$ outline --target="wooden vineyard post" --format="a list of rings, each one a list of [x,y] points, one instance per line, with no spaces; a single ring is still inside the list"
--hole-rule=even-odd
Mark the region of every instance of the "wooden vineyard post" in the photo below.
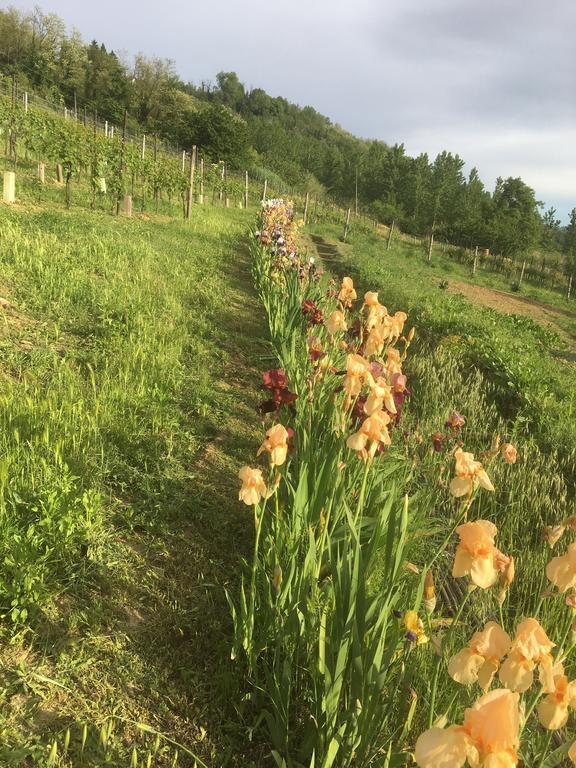
[[[478,245],[476,245],[475,250],[473,264],[472,275],[474,276],[476,273],[477,268],[478,250],[479,250]]]
[[[146,149],[146,137],[145,133],[142,137],[142,138],[141,159],[144,160],[145,159]]]
[[[427,260],[430,263],[432,259],[432,255],[434,242],[434,235],[433,230],[430,234],[428,252]]]
[[[45,182],[45,163],[39,161],[38,166],[38,178],[39,182],[43,185]]]
[[[159,207],[159,190],[157,176],[158,178],[157,169],[158,143],[157,135],[155,135],[154,138],[153,158],[154,164],[154,192],[155,212],[158,213]]]
[[[186,219],[190,220],[191,216],[193,200],[193,193],[196,157],[196,147],[195,144],[192,148],[190,156],[190,167],[187,202],[186,209]]]
[[[132,202],[132,195],[125,195],[123,201],[123,214],[128,217],[132,217],[132,211],[133,207]]]
[[[387,242],[386,250],[388,251],[390,249],[392,241],[395,225],[395,220],[393,220],[391,224],[388,237]]]
[[[203,156],[200,160],[200,182],[198,202],[202,205],[204,204],[204,161]]]
[[[28,111],[28,92],[24,92],[23,103],[24,101],[24,110],[26,114]]]
[[[182,152],[181,167],[182,173],[186,172],[185,171],[186,159],[186,152],[184,149]]]
[[[524,258],[522,265],[521,272],[518,284],[519,288],[521,285],[524,277],[526,262],[526,261]]]
[[[109,135],[108,121],[106,120],[105,120],[104,129],[104,134],[107,139]]]
[[[244,198],[244,208],[246,209],[248,208],[249,198],[249,180],[248,171],[245,171],[245,175]]]
[[[225,179],[225,163],[222,164],[221,177],[221,181],[219,193],[219,202],[222,203],[223,199],[223,194]]]
[[[303,221],[305,226],[307,223],[308,214],[309,202],[309,192],[307,191],[306,193],[305,200],[303,216]]]
[[[3,177],[3,202],[11,204],[15,202],[15,194],[16,176],[14,171],[5,171]]]
[[[228,208],[230,207],[230,202],[228,194],[227,177],[227,171],[226,164],[224,164],[223,169],[224,190],[225,198],[225,207]]]
[[[567,293],[567,300],[570,300],[571,296],[572,287],[573,281],[573,274],[571,274],[569,279]]]
[[[56,172],[57,182],[61,185],[64,181],[62,166],[61,164],[57,164],[56,167]]]
[[[348,234],[351,211],[350,207],[349,209],[348,207],[345,222],[343,237],[342,238],[343,242],[345,242]]]
[[[116,215],[120,215],[121,201],[121,196],[124,190],[124,177],[125,155],[125,147],[127,127],[127,109],[125,109],[124,115],[122,139],[121,144],[119,176],[120,176],[116,204]],[[130,214],[131,216],[132,203],[130,198]]]
[[[262,200],[261,198],[262,203],[265,203],[267,198],[267,179],[265,179],[264,182],[263,192],[262,195]]]

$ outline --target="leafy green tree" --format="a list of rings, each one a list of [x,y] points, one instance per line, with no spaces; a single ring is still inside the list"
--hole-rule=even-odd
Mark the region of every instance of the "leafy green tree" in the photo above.
[[[221,160],[238,167],[244,164],[249,154],[248,134],[246,124],[243,120],[221,104],[212,104],[197,112],[193,117],[191,127],[195,143],[214,160]]]
[[[216,77],[218,88],[215,94],[217,98],[222,104],[235,111],[241,111],[242,106],[245,98],[245,90],[243,85],[235,72],[219,72]]]
[[[558,247],[559,243],[560,228],[561,220],[556,218],[556,209],[553,207],[548,208],[542,217],[542,229],[540,239],[540,243],[542,248],[549,251]]]
[[[493,217],[490,223],[492,239],[492,250],[499,252],[503,255],[515,258],[520,254],[528,254],[537,243],[540,229],[539,205],[535,198],[534,191],[519,178],[510,178],[504,180],[498,179],[493,197],[494,211]]]

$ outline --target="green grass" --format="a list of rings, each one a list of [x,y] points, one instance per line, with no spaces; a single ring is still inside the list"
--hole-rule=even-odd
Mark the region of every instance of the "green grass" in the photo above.
[[[341,257],[338,268],[353,270],[364,285],[375,286],[391,310],[402,309],[410,313],[411,322],[417,326],[420,339],[430,345],[450,344],[467,370],[481,369],[495,387],[495,394],[501,414],[506,418],[515,417],[519,427],[523,422],[531,434],[536,436],[542,446],[552,450],[573,452],[576,446],[576,368],[572,360],[575,348],[569,346],[552,330],[525,316],[503,314],[495,310],[473,305],[462,296],[450,294],[440,288],[445,261],[438,257],[431,267],[420,250],[398,240],[387,253],[382,238],[372,231],[352,230],[348,245],[340,245]],[[340,231],[329,225],[315,225],[311,231],[335,242]],[[565,318],[571,331],[576,331],[576,312],[573,318]]]
[[[247,765],[237,744],[245,742],[241,720],[231,704],[237,683],[229,660],[231,627],[222,587],[237,580],[239,560],[250,547],[251,529],[239,511],[235,473],[256,444],[258,371],[267,365],[265,331],[252,289],[244,236],[253,214],[244,211],[195,208],[192,223],[117,219],[97,212],[0,207],[0,295],[12,304],[2,312],[0,421],[1,651],[0,763],[7,766],[34,765],[130,765],[133,745],[154,751],[155,734],[143,734],[125,720],[143,722],[190,749],[211,764]],[[176,750],[161,738],[154,765],[171,765]],[[51,764],[47,749],[55,737],[58,755]],[[61,757],[67,729],[72,733],[67,757]],[[193,765],[193,759],[180,749],[180,765]]]
[[[534,321],[470,305],[462,296],[451,296],[437,286],[441,263],[429,268],[424,255],[401,244],[385,253],[383,240],[370,231],[353,231],[347,245],[338,242],[339,229],[326,225],[315,225],[311,231],[325,240],[320,250],[328,255],[326,266],[337,278],[347,273],[354,278],[360,296],[367,290],[377,290],[381,301],[392,311],[402,309],[409,313],[408,327],[414,324],[418,332],[404,367],[412,393],[394,442],[399,441],[414,464],[409,486],[412,513],[424,523],[409,545],[409,559],[421,568],[437,550],[460,510],[446,488],[453,471],[452,449],[456,439],[448,440],[442,453],[433,452],[430,436],[435,432],[447,433],[444,424],[452,409],[463,413],[467,423],[457,439],[477,456],[488,449],[495,434],[518,446],[518,462],[512,467],[497,459],[486,466],[497,491],[479,493],[468,519],[490,519],[498,526],[498,547],[516,558],[516,579],[500,614],[492,598],[480,590],[474,592],[452,637],[431,626],[430,633],[444,636],[448,656],[464,646],[473,632],[490,620],[501,621],[511,634],[521,618],[534,614],[546,584],[544,569],[552,554],[541,534],[545,525],[557,525],[574,512],[576,465],[576,437],[573,414],[576,397],[576,373],[572,365],[558,360],[552,352],[558,340]],[[412,656],[411,681],[419,699],[412,732],[417,735],[426,729],[435,657],[427,647]],[[433,618],[454,616],[462,599],[462,585],[450,576],[455,547],[452,543],[439,559],[434,570],[439,601]],[[570,617],[561,597],[545,599],[537,615],[555,642],[560,644]],[[478,689],[473,692],[450,681],[443,670],[435,712],[447,712],[456,700],[459,713],[469,706]],[[529,739],[542,750],[543,734],[535,728]],[[553,554],[563,553],[574,534],[567,533]],[[373,589],[380,590],[381,573],[374,573]],[[570,680],[574,675],[574,659],[567,664]],[[419,577],[413,574],[413,595],[417,590]]]

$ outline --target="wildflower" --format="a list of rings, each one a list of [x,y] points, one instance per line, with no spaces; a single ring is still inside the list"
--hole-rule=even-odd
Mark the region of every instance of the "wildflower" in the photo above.
[[[331,336],[340,331],[347,331],[347,326],[345,318],[344,313],[338,310],[334,310],[331,314],[326,322],[326,327]]]
[[[287,377],[285,371],[282,369],[272,369],[263,373],[262,375],[264,387],[272,390],[277,389],[284,389],[287,385]]]
[[[341,286],[340,291],[338,295],[338,299],[345,308],[349,308],[352,306],[352,302],[357,299],[357,294],[354,288],[353,282],[350,277],[344,277]]]
[[[243,466],[239,471],[238,476],[242,482],[242,485],[239,494],[239,500],[243,501],[246,505],[254,505],[267,496],[267,488],[260,469],[247,466]]]
[[[431,435],[432,444],[435,452],[442,452],[444,448],[444,439],[445,439],[443,434],[437,431]]]
[[[472,453],[465,452],[460,447],[454,452],[456,462],[455,469],[456,477],[452,479],[450,486],[450,490],[453,495],[457,497],[465,495],[470,495],[475,488],[480,486],[489,491],[494,491],[494,488],[488,476],[481,463],[475,460]]]
[[[369,332],[366,342],[365,349],[365,353],[367,357],[378,355],[382,352],[384,345],[390,334],[390,329],[384,324],[379,324],[373,326]]]
[[[568,719],[568,707],[576,708],[576,681],[569,682],[560,667],[559,674],[554,676],[554,690],[547,695],[538,705],[538,717],[541,724],[546,728],[550,730],[556,730],[565,726]]]
[[[372,376],[369,371],[369,364],[361,355],[355,354],[349,354],[347,357],[346,376],[344,382],[344,389],[347,393],[350,399],[357,396],[361,393],[362,387],[365,383],[373,381]]]
[[[271,391],[272,398],[263,402],[259,406],[259,410],[263,413],[269,413],[278,410],[283,405],[290,405],[294,403],[298,396],[289,390],[287,384],[287,377],[284,369],[272,369],[263,373],[263,386]]]
[[[396,414],[396,408],[394,399],[392,392],[385,379],[381,377],[376,380],[372,385],[370,394],[364,406],[364,410],[367,415],[370,415],[376,411],[381,409],[383,405],[390,414]]]
[[[391,332],[390,334],[392,338],[397,339],[401,336],[403,331],[404,325],[407,319],[407,314],[402,311],[398,311],[391,317]]]
[[[461,525],[455,530],[461,540],[456,549],[452,573],[453,577],[462,577],[468,574],[473,584],[483,589],[489,588],[497,581],[499,571],[504,570],[510,560],[495,547],[494,540],[497,533],[497,527],[492,523],[485,520],[479,520]]]
[[[277,596],[279,595],[283,577],[282,567],[278,564],[275,567],[272,582],[272,588],[275,595]]]
[[[507,592],[513,581],[515,576],[515,561],[513,557],[509,557],[507,563],[501,573],[499,587],[500,585],[500,592],[499,590],[498,600],[501,605],[504,602]]]
[[[258,456],[265,451],[269,452],[272,466],[281,466],[286,460],[288,449],[288,441],[291,435],[286,428],[280,424],[276,424],[266,432],[266,436],[257,453]]]
[[[432,571],[428,570],[425,577],[424,586],[424,599],[423,601],[425,609],[429,615],[434,612],[436,605],[436,594],[434,580]]]
[[[446,729],[435,727],[430,729],[421,735],[416,743],[415,758],[420,768],[462,768],[468,758],[471,765],[487,768],[515,768],[517,761],[517,749],[519,745],[520,712],[518,694],[502,689],[497,689],[485,694],[476,701],[472,708],[466,709],[462,726],[452,726]]]
[[[390,416],[381,410],[377,410],[366,419],[359,430],[348,438],[347,442],[347,446],[358,454],[362,459],[373,458],[379,448],[384,445],[390,445],[391,441],[387,427],[390,422]]]
[[[565,555],[553,558],[547,565],[546,570],[546,574],[549,580],[563,593],[576,588],[576,543],[571,543]]]
[[[551,548],[553,548],[563,535],[565,531],[565,525],[557,525],[555,526],[546,526],[543,530],[543,535],[546,540]]]
[[[396,421],[400,420],[402,410],[405,399],[411,396],[411,390],[406,386],[407,382],[407,377],[401,373],[397,372],[392,374],[391,381],[393,396],[396,408]]]
[[[407,631],[406,636],[410,641],[415,643],[418,645],[424,644],[428,642],[428,638],[425,634],[423,622],[418,616],[417,612],[409,609],[404,616],[404,625]]]
[[[368,291],[370,292],[365,293],[364,298],[364,305],[370,308],[379,306],[378,292]]]
[[[389,349],[388,348],[387,353],[386,370],[390,379],[397,373],[400,374],[402,373],[401,366],[401,359],[399,351],[393,347]]]
[[[517,450],[514,445],[508,443],[504,443],[501,447],[501,453],[502,457],[506,463],[511,464],[515,464],[517,459]]]
[[[321,311],[312,300],[307,299],[302,302],[302,312],[307,318],[309,323],[315,325],[320,325],[323,321],[323,316]]]
[[[370,330],[375,326],[383,322],[388,319],[388,312],[386,307],[380,304],[378,300],[378,293],[374,292],[367,292],[365,295],[364,305],[368,307],[368,314],[366,324],[367,329]]]
[[[448,674],[457,682],[468,686],[477,681],[484,691],[488,690],[503,658],[507,653],[511,644],[511,640],[508,634],[494,621],[490,621],[485,626],[483,630],[474,634],[470,640],[469,645],[451,658],[448,665]]]
[[[448,418],[445,426],[455,431],[460,430],[464,426],[465,422],[465,418],[457,411],[453,411]]]
[[[554,692],[553,667],[553,659],[550,651],[556,646],[548,637],[545,631],[536,619],[528,618],[519,625],[508,656],[500,668],[499,675],[500,681],[510,690],[522,693],[529,689],[533,682],[533,671],[538,665],[540,681],[546,693]]]

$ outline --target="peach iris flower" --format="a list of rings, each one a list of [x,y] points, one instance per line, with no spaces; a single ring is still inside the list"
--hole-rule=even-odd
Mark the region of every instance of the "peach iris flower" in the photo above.
[[[484,691],[488,690],[503,658],[507,653],[511,644],[510,636],[495,621],[490,621],[485,626],[483,630],[474,634],[470,640],[469,645],[451,658],[448,665],[448,674],[457,682],[468,685],[478,682]]]
[[[489,521],[483,520],[478,521],[465,523],[457,528],[456,532],[461,539],[456,549],[452,573],[453,577],[461,577],[469,575],[472,582],[477,586],[483,589],[489,588],[496,582],[500,570],[505,569],[510,560],[495,547],[494,540],[498,530],[495,525]]]
[[[387,426],[390,422],[390,416],[383,411],[377,410],[364,421],[360,429],[348,438],[347,442],[347,446],[358,454],[362,459],[373,458],[380,445],[390,445],[391,441]]]
[[[381,409],[383,405],[389,413],[396,414],[397,410],[391,388],[383,377],[379,377],[372,386],[370,394],[364,406],[364,410],[367,415],[370,415],[376,411]]]
[[[389,348],[387,352],[386,370],[390,379],[396,374],[402,374],[400,352],[395,348]]]
[[[572,543],[568,548],[566,555],[555,557],[547,564],[546,570],[546,574],[549,580],[563,593],[576,588],[576,543]]]
[[[269,453],[272,466],[281,466],[286,460],[288,449],[288,443],[289,433],[282,424],[275,425],[266,432],[266,436],[257,453],[258,456],[265,451]]]
[[[511,464],[516,463],[517,457],[517,450],[515,446],[509,443],[504,443],[500,449],[502,457],[506,463]]]
[[[267,488],[260,469],[247,466],[243,466],[239,471],[238,476],[242,482],[242,485],[239,494],[239,500],[243,501],[246,505],[254,505],[267,496]]]
[[[340,331],[347,331],[347,326],[344,314],[338,310],[334,310],[326,321],[326,327],[331,336]]]
[[[484,695],[470,708],[465,711],[463,726],[453,726],[447,729],[433,728],[422,734],[416,743],[415,758],[420,768],[462,768],[468,759],[470,766],[481,766],[485,768],[514,768],[517,764],[517,750],[519,743],[520,714],[519,709],[519,695],[503,689],[497,689]]]
[[[550,730],[556,730],[565,726],[568,719],[568,708],[576,708],[576,681],[569,682],[567,677],[562,673],[554,676],[554,691],[550,693],[539,703],[538,710],[538,717],[541,724],[546,728]]]
[[[367,382],[371,384],[373,382],[373,378],[369,370],[369,363],[361,355],[355,354],[351,354],[347,355],[346,375],[343,386],[350,399],[357,396],[361,393],[362,387]]]
[[[455,469],[456,477],[452,479],[450,486],[450,490],[453,495],[457,497],[465,495],[470,495],[475,488],[480,486],[489,491],[494,491],[494,488],[488,476],[481,463],[474,460],[474,454],[462,451],[459,447],[454,454],[456,462]]]
[[[391,317],[391,335],[396,339],[400,337],[403,331],[405,323],[407,319],[407,314],[402,311],[398,311]]]
[[[357,296],[356,290],[354,289],[353,280],[349,277],[343,277],[342,283],[340,291],[338,295],[338,299],[344,307],[351,307],[354,300],[356,300]]]
[[[378,296],[378,292],[368,291],[370,292],[365,293],[364,298],[364,303],[367,307],[371,308],[372,307],[376,307],[380,306]]]
[[[381,353],[390,333],[389,327],[385,323],[380,323],[372,326],[367,338],[365,348],[365,352],[366,356],[370,357]]]
[[[368,307],[368,314],[366,322],[366,326],[369,331],[376,326],[386,321],[389,321],[387,308],[378,302],[378,293],[374,292],[369,292],[365,294],[364,306]]]
[[[553,659],[551,651],[556,645],[548,637],[545,631],[536,619],[528,618],[519,625],[508,656],[500,668],[499,675],[500,681],[510,690],[522,693],[528,690],[533,682],[533,672],[537,665],[539,669],[539,678],[545,693],[555,692]]]

